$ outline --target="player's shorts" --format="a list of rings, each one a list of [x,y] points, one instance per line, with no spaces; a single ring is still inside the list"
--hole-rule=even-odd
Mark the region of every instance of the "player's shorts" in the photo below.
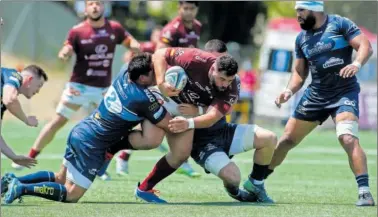
[[[90,86],[74,82],[68,82],[62,95],[62,100],[69,103],[79,105],[87,105],[94,104],[99,105],[108,88],[102,88]]]
[[[228,123],[223,119],[212,127],[208,129],[196,129],[194,133],[193,146],[191,156],[195,161],[198,164],[206,170],[210,170],[210,168],[206,168],[206,162],[211,155],[215,153],[224,153],[230,159],[235,155],[249,150],[245,149],[252,149],[254,141],[254,137],[255,133],[258,128],[258,125],[238,124]],[[224,162],[216,162],[221,164]],[[244,148],[248,146],[251,148]]]
[[[349,91],[342,93],[331,99],[325,99],[320,97],[319,93],[315,93],[311,88],[307,88],[304,92],[304,94],[300,100],[292,116],[294,118],[305,121],[314,122],[318,121],[321,124],[328,119],[330,115],[333,119],[338,114],[344,112],[348,112],[352,113],[357,117],[359,117],[359,99],[358,97],[359,93],[359,89]]]
[[[63,163],[67,169],[67,179],[78,185],[83,188],[88,189],[94,180],[98,172],[101,168],[105,162],[106,150],[106,146],[94,146],[92,141],[89,140],[84,128],[79,124],[73,128],[68,138],[67,143],[66,151],[64,157]]]

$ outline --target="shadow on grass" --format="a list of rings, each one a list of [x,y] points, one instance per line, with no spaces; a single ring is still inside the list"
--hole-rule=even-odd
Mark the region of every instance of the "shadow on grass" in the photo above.
[[[185,206],[236,206],[240,206],[238,207],[245,206],[274,206],[274,204],[270,205],[266,204],[250,203],[230,202],[171,202],[173,203],[161,204],[157,204],[155,205],[172,206],[182,205]],[[83,201],[82,204],[115,204],[134,205],[151,205],[151,203],[135,202],[124,202],[116,201],[118,202],[106,201]]]

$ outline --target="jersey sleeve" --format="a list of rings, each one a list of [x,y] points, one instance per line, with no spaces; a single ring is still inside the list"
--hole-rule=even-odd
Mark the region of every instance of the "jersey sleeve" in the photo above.
[[[139,116],[143,117],[151,122],[151,123],[156,124],[160,122],[165,116],[167,112],[165,109],[158,101],[151,91],[147,89],[144,89],[144,95],[140,100],[138,104],[137,112]]]
[[[355,37],[361,34],[361,30],[359,28],[354,22],[347,18],[343,17],[341,17],[341,25],[340,30],[346,40],[349,41],[353,39]]]
[[[232,107],[237,101],[239,97],[240,89],[240,85],[241,85],[239,76],[236,76],[229,90],[221,93],[221,94],[215,96],[215,97],[211,105],[212,106],[214,107],[223,114],[225,115],[229,113],[231,111]]]
[[[301,36],[303,34],[299,34],[296,39],[295,44],[295,55],[297,59],[304,59],[305,57],[305,56],[302,49],[301,48],[300,44]]]
[[[117,38],[117,44],[128,44],[130,39],[131,34],[120,25],[122,24],[117,23],[115,26],[116,40]]]
[[[19,89],[21,87],[22,83],[22,77],[17,71],[12,69],[13,70],[9,70],[7,74],[9,75],[4,77],[4,85],[9,85],[15,87],[17,89]]]
[[[64,43],[64,45],[70,45],[72,46],[74,50],[77,50],[77,40],[76,31],[75,33],[74,29],[71,29],[68,34],[66,39]]]
[[[160,36],[160,42],[161,42],[171,47],[177,46],[176,45],[176,37],[177,29],[169,25],[168,25],[161,31]]]
[[[190,49],[184,48],[178,48],[174,47],[176,48],[167,48],[167,50],[165,54],[165,58],[169,66],[179,66],[183,68],[183,69],[187,69],[189,66],[193,57],[192,52],[190,52]]]

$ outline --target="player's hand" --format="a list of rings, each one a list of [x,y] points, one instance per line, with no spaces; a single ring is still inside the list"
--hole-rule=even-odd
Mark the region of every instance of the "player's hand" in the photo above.
[[[340,70],[339,75],[344,78],[346,78],[353,77],[359,70],[360,69],[356,66],[352,64],[350,64],[346,66]]]
[[[198,106],[197,106],[190,104],[179,104],[178,106],[178,110],[182,115],[187,116],[196,116],[200,113],[199,112]]]
[[[58,55],[58,58],[64,61],[67,61],[70,57],[68,53],[69,52],[64,51],[66,50],[61,50]]]
[[[17,155],[16,157],[12,159],[14,163],[15,163],[22,166],[29,168],[31,168],[31,167],[36,165],[37,164],[37,160],[26,156],[21,155]]]
[[[163,83],[159,85],[158,86],[158,87],[160,91],[163,95],[164,96],[169,97],[174,96],[178,96],[180,92],[180,91],[176,89],[172,86],[166,82]]]
[[[139,52],[140,48],[140,43],[136,40],[131,40],[130,45],[130,49],[134,50],[138,50]]]
[[[169,130],[174,133],[180,133],[185,131],[189,128],[189,124],[187,119],[183,117],[178,116],[170,120],[168,126]]]
[[[286,103],[291,97],[293,95],[291,91],[289,90],[285,90],[276,98],[275,103],[278,108],[281,108],[281,104]]]
[[[26,123],[28,126],[37,127],[38,125],[38,121],[36,117],[37,116],[28,116],[27,119]]]

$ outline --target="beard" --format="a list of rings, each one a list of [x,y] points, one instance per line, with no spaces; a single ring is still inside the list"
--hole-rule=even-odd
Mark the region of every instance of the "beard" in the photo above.
[[[214,77],[211,77],[210,80],[210,84],[213,90],[217,91],[218,92],[222,92],[226,90],[227,88],[222,87],[218,87],[216,84]]]
[[[97,16],[99,17],[95,17],[89,16],[87,17],[92,21],[98,21],[103,17],[103,13],[99,15]]]
[[[302,20],[304,20],[304,22],[300,24],[301,28],[304,30],[309,30],[313,28],[316,23],[316,19],[314,15],[313,14],[309,14],[307,18]]]

